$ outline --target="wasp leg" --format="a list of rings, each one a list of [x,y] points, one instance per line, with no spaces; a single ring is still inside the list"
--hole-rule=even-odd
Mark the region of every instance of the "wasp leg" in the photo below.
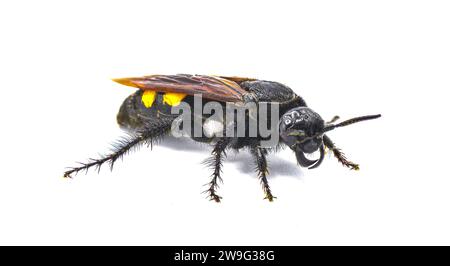
[[[211,154],[213,155],[208,159],[204,162],[208,165],[214,170],[213,174],[211,176],[212,178],[210,182],[206,184],[210,187],[203,193],[207,193],[209,198],[219,203],[222,197],[221,197],[215,193],[218,187],[218,181],[223,182],[221,176],[222,168],[221,170],[223,158],[226,157],[226,150],[228,145],[230,141],[228,138],[220,138],[215,145],[213,150]]]
[[[324,145],[332,151],[334,155],[338,160],[338,161],[346,167],[350,168],[352,170],[359,170],[359,165],[352,162],[348,160],[347,159],[343,152],[338,148],[337,148],[331,140],[327,135],[324,135],[323,138]]]
[[[335,122],[341,118],[337,115],[336,115],[329,121],[325,123],[327,124],[331,124]]]
[[[115,162],[120,158],[121,158],[133,149],[136,149],[140,145],[145,143],[152,147],[153,142],[159,138],[165,135],[170,131],[171,127],[171,121],[159,121],[156,123],[154,123],[150,126],[145,127],[136,132],[132,133],[127,137],[122,138],[113,145],[113,152],[110,154],[98,159],[91,159],[86,163],[82,163],[80,167],[76,167],[72,168],[64,173],[64,177],[69,178],[72,174],[76,174],[81,171],[87,171],[94,166],[99,172],[103,164],[108,163],[111,170],[112,170]]]
[[[267,152],[267,150],[263,148],[259,148],[254,146],[252,147],[251,148],[251,153],[253,156],[255,161],[257,173],[262,185],[264,193],[265,193],[265,198],[263,199],[268,199],[271,203],[275,197],[272,195],[270,187],[266,176],[268,175],[268,166],[266,158]]]

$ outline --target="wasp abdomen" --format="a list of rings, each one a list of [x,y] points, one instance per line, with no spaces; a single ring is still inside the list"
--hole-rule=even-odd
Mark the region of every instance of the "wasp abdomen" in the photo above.
[[[117,121],[119,125],[122,129],[129,130],[135,130],[141,128],[145,125],[150,125],[154,123],[162,117],[171,119],[175,118],[171,113],[171,106],[164,102],[164,94],[160,93],[156,93],[154,100],[151,105],[146,105],[143,100],[143,96],[144,92],[141,90],[139,90],[134,93],[125,99],[120,108],[119,112],[117,116]]]

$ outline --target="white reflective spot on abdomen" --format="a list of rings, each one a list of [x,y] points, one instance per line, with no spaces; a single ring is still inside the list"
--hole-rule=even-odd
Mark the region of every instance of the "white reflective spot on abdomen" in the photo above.
[[[214,120],[207,120],[203,125],[203,131],[206,137],[210,138],[215,136],[217,134],[223,132],[224,127],[223,126],[222,122]]]

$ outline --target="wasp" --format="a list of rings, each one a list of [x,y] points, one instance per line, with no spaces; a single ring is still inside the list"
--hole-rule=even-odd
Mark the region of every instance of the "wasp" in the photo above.
[[[325,122],[320,115],[307,106],[306,102],[290,88],[282,83],[249,78],[201,75],[179,74],[175,75],[154,75],[138,77],[114,79],[114,81],[137,89],[133,94],[126,98],[120,108],[117,118],[119,126],[128,132],[127,136],[114,143],[112,152],[97,159],[91,159],[77,167],[70,168],[64,173],[64,177],[69,177],[81,171],[87,171],[91,168],[96,168],[99,172],[102,165],[108,164],[112,171],[115,162],[132,150],[144,144],[152,145],[156,141],[170,134],[179,116],[172,111],[181,104],[195,109],[196,97],[201,96],[205,101],[201,103],[202,107],[211,102],[217,103],[224,108],[226,104],[241,106],[250,103],[266,103],[278,110],[277,114],[270,113],[262,120],[267,121],[268,116],[275,116],[277,123],[271,123],[279,137],[271,146],[261,145],[267,138],[258,131],[252,136],[246,133],[250,132],[249,123],[244,125],[244,135],[232,135],[222,134],[225,128],[236,127],[236,119],[227,122],[221,117],[211,120],[211,114],[196,114],[193,124],[199,124],[203,130],[200,135],[190,135],[194,141],[208,143],[212,146],[211,157],[205,161],[212,169],[211,179],[205,192],[211,201],[221,202],[221,198],[217,193],[218,185],[222,180],[222,165],[228,150],[248,150],[254,160],[255,168],[263,189],[266,199],[272,202],[274,198],[267,178],[268,172],[267,154],[272,151],[278,151],[280,147],[289,147],[294,153],[298,164],[309,169],[317,168],[323,161],[326,149],[330,150],[342,165],[353,170],[359,170],[359,165],[348,160],[344,154],[334,143],[327,134],[332,130],[363,121],[379,118],[380,114],[357,117],[336,124],[339,117],[334,117],[330,122]],[[254,120],[250,112],[241,112],[241,120],[247,121]],[[319,159],[310,159],[310,154],[320,153]]]

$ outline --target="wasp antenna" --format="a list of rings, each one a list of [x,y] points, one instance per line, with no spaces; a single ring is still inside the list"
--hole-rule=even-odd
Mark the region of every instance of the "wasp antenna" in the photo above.
[[[352,124],[368,120],[376,119],[381,117],[381,114],[376,114],[378,115],[371,115],[353,118],[342,122],[338,124],[326,126],[322,131],[322,133],[324,133],[332,130],[336,128],[341,127],[347,126]]]

